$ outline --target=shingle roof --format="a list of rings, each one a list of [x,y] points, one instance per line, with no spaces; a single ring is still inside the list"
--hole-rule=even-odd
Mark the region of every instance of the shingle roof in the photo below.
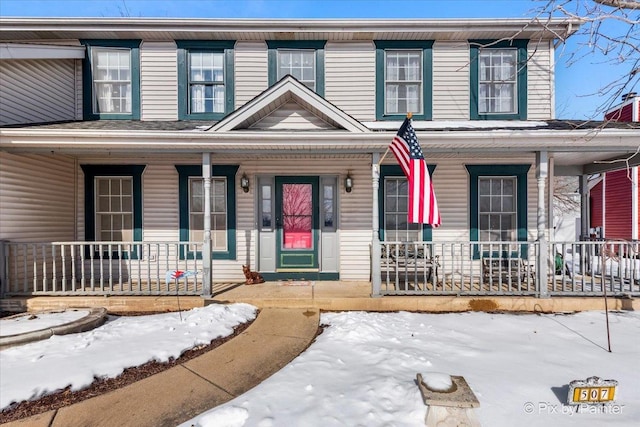
[[[2,126],[0,128],[21,128],[63,130],[106,130],[121,131],[125,130],[138,131],[189,131],[206,130],[216,122],[210,121],[143,121],[121,120],[97,120],[95,121],[75,121],[33,124],[10,125]],[[453,122],[445,122],[442,127],[437,127],[437,120],[429,127],[429,131],[464,131],[468,132],[506,129],[513,130],[527,130],[531,131],[540,130],[582,130],[607,128],[608,129],[640,129],[640,123],[573,120],[549,120],[537,123],[541,125],[533,126],[524,122],[520,127],[516,121],[513,125],[489,127],[458,126]]]

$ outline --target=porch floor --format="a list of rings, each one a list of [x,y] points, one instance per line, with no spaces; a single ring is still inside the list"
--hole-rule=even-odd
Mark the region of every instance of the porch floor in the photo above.
[[[371,282],[317,281],[294,281],[290,282],[268,282],[251,286],[235,283],[219,283],[214,285],[212,298],[193,296],[53,296],[11,297],[0,300],[0,309],[4,311],[32,311],[73,307],[105,307],[110,313],[149,312],[185,310],[214,303],[245,302],[261,308],[311,308],[329,311],[361,310],[366,311],[414,311],[437,312],[480,311],[548,312],[569,312],[591,310],[603,310],[605,306],[603,297],[581,297],[567,296],[548,298],[537,298],[529,296],[422,296],[418,295],[371,297]],[[640,310],[640,300],[627,298],[608,298],[609,310]]]

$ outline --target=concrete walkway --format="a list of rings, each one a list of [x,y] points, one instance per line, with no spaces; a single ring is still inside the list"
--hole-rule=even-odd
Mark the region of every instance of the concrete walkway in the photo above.
[[[209,409],[231,400],[252,388],[282,368],[307,348],[315,337],[319,323],[319,311],[306,309],[264,308],[248,329],[224,344],[192,360],[117,390],[63,408],[3,425],[11,426],[48,427],[129,426],[144,427],[175,426]]]

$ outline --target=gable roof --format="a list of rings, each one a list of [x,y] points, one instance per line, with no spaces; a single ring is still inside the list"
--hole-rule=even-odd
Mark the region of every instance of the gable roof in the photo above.
[[[279,110],[287,110],[284,116],[291,116],[291,111],[296,111],[303,124],[296,126],[296,130],[315,130],[319,128],[339,130],[360,133],[371,131],[360,122],[317,94],[290,75],[288,75],[207,130],[214,132],[225,132],[237,130],[245,130],[253,128],[260,128],[260,122],[268,116],[272,116]],[[283,122],[281,117],[275,117],[276,121]]]

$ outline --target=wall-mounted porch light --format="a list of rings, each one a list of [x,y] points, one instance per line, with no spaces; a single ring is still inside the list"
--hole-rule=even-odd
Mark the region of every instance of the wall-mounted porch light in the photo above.
[[[240,185],[243,191],[243,192],[248,193],[249,191],[249,179],[246,175],[244,172],[240,180]]]
[[[353,179],[350,175],[350,173],[349,171],[345,179],[345,188],[346,192],[350,193],[352,191],[353,185]]]

